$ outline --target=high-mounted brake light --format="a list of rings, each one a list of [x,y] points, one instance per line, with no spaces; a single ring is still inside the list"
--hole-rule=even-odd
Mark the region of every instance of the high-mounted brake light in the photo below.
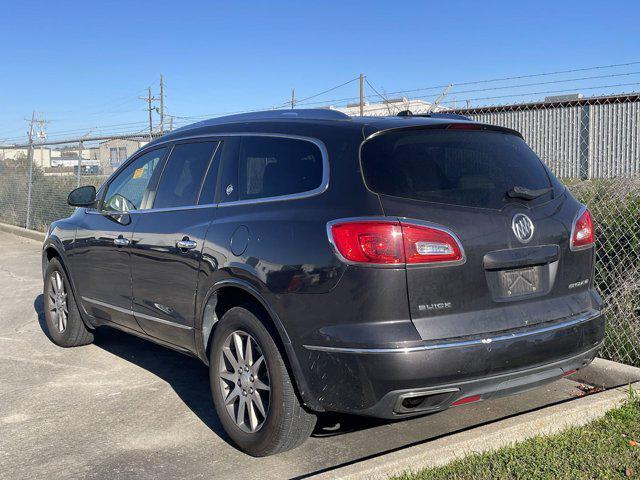
[[[473,123],[452,123],[447,126],[446,129],[451,130],[482,130],[486,128],[482,125]]]
[[[591,247],[595,242],[595,237],[592,219],[590,212],[584,206],[580,211],[572,226],[570,245],[571,250],[582,250]]]
[[[345,261],[353,263],[395,265],[413,264],[421,264],[462,263],[464,259],[463,251],[459,242],[452,233],[442,228],[402,221],[384,220],[370,220],[366,219],[360,219],[329,222],[328,228],[329,239],[338,253]]]

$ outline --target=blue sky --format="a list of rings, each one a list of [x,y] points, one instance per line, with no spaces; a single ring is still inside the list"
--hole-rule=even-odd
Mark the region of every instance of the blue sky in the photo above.
[[[0,56],[4,66],[0,81],[0,139],[17,140],[27,132],[25,119],[33,109],[44,114],[51,135],[97,127],[126,131],[143,129],[146,118],[145,103],[138,99],[150,85],[157,95],[159,73],[165,75],[168,114],[186,117],[268,107],[286,102],[294,86],[300,99],[350,80],[362,72],[376,88],[385,92],[462,82],[594,66],[640,61],[640,2],[544,2],[459,2],[348,2],[344,1],[304,2],[122,1],[83,2],[19,1],[5,0],[0,8],[5,21],[0,31]],[[640,82],[639,74],[519,89],[519,93]],[[640,71],[640,65],[570,74],[559,78],[568,78]],[[331,100],[357,95],[356,81],[318,99]],[[640,84],[583,91],[587,94],[640,90]],[[437,91],[425,91],[422,95],[437,95]]]

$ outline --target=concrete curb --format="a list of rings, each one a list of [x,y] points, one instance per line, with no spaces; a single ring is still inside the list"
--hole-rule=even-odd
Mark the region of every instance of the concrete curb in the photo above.
[[[522,441],[535,436],[555,434],[569,427],[581,426],[601,417],[608,411],[620,405],[628,397],[628,387],[620,387],[503,420],[455,434],[334,470],[328,471],[315,477],[322,479],[384,479],[410,471],[418,471],[422,469],[440,466],[469,454],[490,451]],[[633,383],[633,388],[640,389],[640,383]]]
[[[591,364],[569,377],[572,380],[581,382],[600,387],[605,389],[636,382],[640,382],[640,368],[635,367],[599,358],[596,358]]]
[[[45,237],[45,233],[33,230],[29,230],[25,228],[8,224],[0,223],[0,231],[1,231],[38,241],[43,242]]]

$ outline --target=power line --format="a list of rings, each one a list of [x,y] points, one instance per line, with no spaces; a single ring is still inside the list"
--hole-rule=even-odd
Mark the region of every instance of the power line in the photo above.
[[[639,65],[640,61],[621,64],[615,64],[603,66],[597,66],[585,68],[542,73],[499,78],[486,80],[480,80],[457,83],[453,83],[454,87],[497,82],[503,81],[554,75],[565,73],[572,73],[624,66]],[[640,72],[626,72],[624,73],[603,75],[554,80],[549,82],[540,82],[525,84],[519,84],[495,87],[491,89],[497,89],[516,88],[519,86],[528,86],[584,80],[604,78],[609,78],[632,75]],[[437,85],[435,86],[425,87],[387,92],[387,96],[394,95],[433,90],[442,90],[449,85]],[[306,103],[309,105],[358,100],[357,96],[338,99],[325,100],[320,102]],[[463,93],[466,91],[458,91],[450,93]],[[302,100],[297,102],[298,106],[304,102]],[[375,95],[369,95],[364,98],[370,98]]]

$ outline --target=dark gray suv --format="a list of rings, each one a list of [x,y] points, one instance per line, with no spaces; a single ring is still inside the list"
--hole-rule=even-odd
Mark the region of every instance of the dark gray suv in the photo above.
[[[230,438],[245,452],[263,456],[296,447],[313,431],[318,412],[342,412],[393,419],[417,415],[525,390],[573,373],[593,359],[605,332],[600,298],[593,287],[594,233],[590,212],[576,201],[515,131],[445,114],[353,118],[331,110],[293,110],[237,115],[194,124],[154,140],[131,157],[97,190],[84,186],[70,193],[69,204],[79,207],[71,217],[51,224],[43,249],[46,320],[52,340],[63,347],[90,343],[97,326],[112,326],[194,356],[209,365],[212,396],[216,411]]]

